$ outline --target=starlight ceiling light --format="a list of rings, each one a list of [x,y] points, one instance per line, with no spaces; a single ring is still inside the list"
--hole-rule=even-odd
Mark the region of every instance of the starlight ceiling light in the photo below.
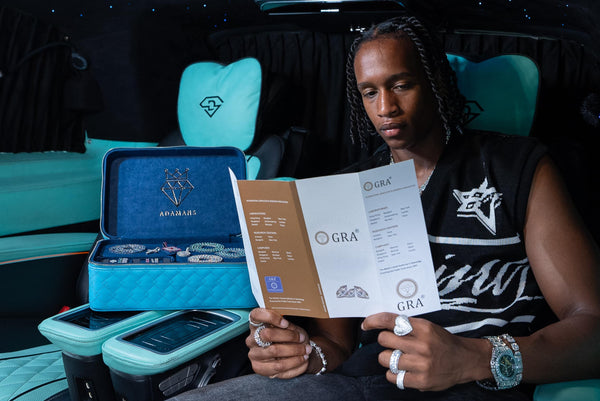
[[[261,11],[271,15],[313,14],[336,13],[359,13],[389,11],[397,11],[406,9],[402,1],[395,0],[255,0]]]

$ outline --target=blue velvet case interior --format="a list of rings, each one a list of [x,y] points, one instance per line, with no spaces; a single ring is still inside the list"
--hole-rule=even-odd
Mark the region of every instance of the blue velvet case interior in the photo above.
[[[246,162],[243,152],[233,147],[171,147],[167,148],[120,148],[111,150],[105,154],[103,176],[101,230],[106,240],[100,240],[90,256],[89,266],[90,292],[90,305],[93,310],[109,311],[130,310],[167,310],[200,308],[251,307],[256,304],[251,292],[238,219],[228,168],[240,178],[246,178]]]
[[[246,161],[240,149],[229,147],[204,148],[198,147],[175,147],[171,148],[115,149],[106,154],[104,162],[102,229],[106,238],[176,238],[195,237],[225,240],[240,233],[239,225],[228,168],[232,169],[238,178],[244,179],[246,175]]]

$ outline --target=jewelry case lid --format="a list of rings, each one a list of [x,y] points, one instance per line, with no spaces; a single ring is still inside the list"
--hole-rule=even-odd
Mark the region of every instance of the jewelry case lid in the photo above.
[[[130,238],[135,239],[166,238],[210,238],[226,240],[241,233],[228,167],[232,169],[238,178],[246,179],[246,161],[242,151],[234,147],[183,147],[136,148],[117,148],[109,150],[104,156],[103,167],[101,219],[101,231],[105,238]]]

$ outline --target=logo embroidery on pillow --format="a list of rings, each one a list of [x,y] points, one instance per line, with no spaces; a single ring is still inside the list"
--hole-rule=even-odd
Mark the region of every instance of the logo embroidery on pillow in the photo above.
[[[495,210],[501,203],[502,193],[498,192],[494,187],[488,187],[488,182],[486,177],[483,182],[478,188],[474,188],[469,191],[460,191],[454,188],[453,195],[460,204],[457,210],[457,217],[475,217],[482,223],[484,227],[494,235],[496,235],[496,227]]]
[[[474,120],[480,115],[484,112],[484,110],[480,104],[475,100],[467,100],[465,104],[465,108],[467,111],[467,120],[464,125],[466,125],[470,123]]]
[[[223,103],[224,103],[222,99],[218,96],[207,96],[201,101],[200,105],[208,115],[208,116],[212,118],[213,116]]]

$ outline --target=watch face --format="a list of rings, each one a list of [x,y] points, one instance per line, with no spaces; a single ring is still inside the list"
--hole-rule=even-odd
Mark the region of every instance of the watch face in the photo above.
[[[506,378],[510,379],[514,377],[516,373],[515,368],[515,361],[514,357],[511,352],[505,352],[500,355],[498,359],[498,370],[501,375]]]

